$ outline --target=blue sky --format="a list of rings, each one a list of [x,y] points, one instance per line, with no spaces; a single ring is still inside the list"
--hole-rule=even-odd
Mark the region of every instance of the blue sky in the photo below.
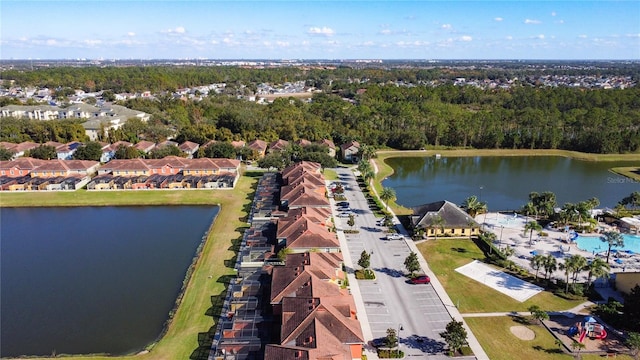
[[[640,60],[640,0],[563,1],[283,1],[149,0],[145,1],[105,0],[61,1],[57,0],[1,0],[0,5],[0,59],[151,59],[155,58],[268,59],[632,59]]]

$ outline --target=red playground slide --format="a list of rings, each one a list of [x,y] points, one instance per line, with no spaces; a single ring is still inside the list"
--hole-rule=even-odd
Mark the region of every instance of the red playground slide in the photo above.
[[[585,337],[587,332],[583,329],[581,333],[579,338],[579,342],[582,343]]]
[[[603,328],[600,333],[599,335],[595,336],[595,339],[603,339],[607,337],[607,333],[605,329]]]

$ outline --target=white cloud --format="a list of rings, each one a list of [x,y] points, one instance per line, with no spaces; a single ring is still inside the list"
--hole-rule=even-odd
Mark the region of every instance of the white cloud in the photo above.
[[[495,16],[494,21],[499,22],[503,21],[504,19],[501,17],[496,17]]]
[[[505,39],[509,40],[513,40],[513,36],[509,35],[505,37],[507,38]]]
[[[184,27],[180,26],[179,26],[175,28],[171,28],[164,31],[162,32],[169,34],[182,34],[186,33],[186,29]]]
[[[384,35],[388,35],[391,34],[391,30],[389,29],[381,29],[379,33]]]
[[[552,17],[554,17],[558,14],[554,11],[552,11],[551,14]]]
[[[626,34],[627,37],[638,38],[640,38],[640,33],[635,33],[637,34]]]
[[[376,44],[372,41],[367,41],[361,44],[364,46],[373,46]]]
[[[135,32],[129,32],[128,31],[127,36],[132,37],[134,37],[136,35]]]
[[[447,29],[446,30],[452,29],[452,25],[450,24],[444,24],[440,27],[443,29]]]
[[[559,20],[554,22],[557,24],[564,24],[564,20]]]
[[[581,34],[577,36],[580,38],[585,39],[587,38],[587,35],[583,34]]]
[[[58,45],[58,44],[57,40],[53,39],[47,39],[45,42],[46,45],[53,46]]]
[[[541,22],[541,21],[533,19],[525,19],[524,22],[526,24],[540,24]]]
[[[86,39],[88,40],[84,40],[83,43],[88,46],[96,46],[102,44],[102,40],[96,39]]]
[[[285,41],[276,41],[276,45],[280,47],[289,47],[290,45],[290,43]]]
[[[460,40],[466,42],[472,41],[472,37],[467,35],[465,35],[461,37]]]
[[[308,29],[308,34],[312,35],[327,36],[332,36],[336,33],[335,32],[334,30],[328,27],[312,27]]]
[[[545,35],[544,34],[540,34],[536,36],[534,36],[534,38],[541,39],[541,40],[545,38]]]

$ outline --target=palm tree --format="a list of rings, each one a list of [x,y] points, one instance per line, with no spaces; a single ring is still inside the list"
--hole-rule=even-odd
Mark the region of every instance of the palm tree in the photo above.
[[[376,150],[375,146],[371,145],[362,144],[360,148],[359,153],[361,154],[362,158],[368,160],[374,157],[375,157]]]
[[[437,239],[438,230],[444,231],[444,225],[445,221],[444,220],[440,214],[438,214],[433,217],[429,226],[429,228],[434,229],[435,229],[434,236],[436,241]]]
[[[591,284],[591,278],[594,277],[596,279],[608,277],[610,268],[609,264],[600,258],[594,258],[591,262],[587,267],[588,271],[587,288],[589,288]]]
[[[579,255],[573,255],[568,258],[566,258],[564,262],[560,264],[560,270],[564,271],[565,277],[565,293],[568,293],[570,275],[572,275],[575,283],[575,279],[577,278],[577,273],[583,269],[586,264],[586,260],[583,256]]]
[[[537,281],[538,278],[538,273],[540,269],[544,267],[545,257],[544,255],[536,254],[538,255],[534,255],[530,261],[530,265],[535,271],[535,275]]]
[[[534,205],[533,202],[529,201],[523,207],[521,211],[528,217],[529,216],[533,214],[536,215],[536,219],[537,217],[537,210]]]
[[[557,270],[557,261],[555,257],[550,254],[546,256],[545,255],[543,263],[543,267],[545,271],[545,279],[547,279],[548,280],[553,271]]]
[[[371,164],[366,160],[362,159],[358,164],[357,168],[359,172],[363,173],[369,170],[372,170]]]
[[[528,229],[530,231],[530,235],[529,244],[531,247],[532,243],[532,235],[534,230],[537,231],[543,230],[542,229],[541,225],[536,222],[538,221],[531,221],[527,223],[524,228],[525,233],[525,235]]]
[[[622,235],[618,232],[612,231],[607,231],[609,232],[604,232],[600,238],[601,241],[607,243],[608,247],[606,262],[609,263],[610,252],[612,247],[624,247],[624,239]]]
[[[375,174],[373,170],[372,169],[368,169],[362,172],[361,171],[361,175],[366,184],[369,185],[370,181],[374,178]]]
[[[479,201],[475,195],[467,198],[465,200],[461,206],[473,219],[477,214],[486,212],[487,208],[486,203]]]
[[[386,206],[387,211],[389,209],[389,205],[388,202],[393,200],[396,198],[396,194],[394,189],[385,187],[380,194],[380,199],[384,201]]]
[[[575,286],[575,284],[577,281],[578,276],[581,271],[586,269],[588,264],[586,258],[580,255],[573,255],[574,259],[572,274],[573,285]]]

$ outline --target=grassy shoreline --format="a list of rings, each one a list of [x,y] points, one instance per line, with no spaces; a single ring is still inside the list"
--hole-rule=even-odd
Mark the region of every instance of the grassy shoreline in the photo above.
[[[408,151],[388,150],[381,150],[377,151],[374,160],[378,169],[374,180],[374,187],[379,194],[382,190],[382,181],[393,174],[394,170],[387,164],[386,160],[390,158],[401,157],[429,157],[438,154],[444,157],[455,157],[494,156],[511,156],[515,157],[522,156],[557,156],[586,161],[640,161],[640,153],[634,154],[594,154],[563,150],[533,150],[491,149],[457,149],[449,150],[446,149],[442,150],[412,150]],[[631,179],[630,181],[640,181],[640,174],[631,173],[632,170],[638,171],[637,167],[626,167],[624,168],[612,168],[611,171]],[[411,210],[401,206],[393,201],[388,204],[396,214],[403,215],[411,214]]]
[[[2,207],[64,206],[143,206],[166,205],[217,205],[221,207],[210,228],[209,234],[194,267],[185,289],[181,302],[172,319],[165,329],[164,336],[154,343],[147,345],[149,351],[123,356],[95,355],[57,355],[73,357],[75,359],[167,359],[206,359],[210,345],[210,337],[217,321],[220,297],[225,295],[226,284],[234,274],[232,263],[235,256],[235,245],[246,227],[247,206],[252,202],[257,177],[242,176],[233,190],[131,191],[88,192],[83,190],[71,193],[38,193],[0,194],[0,203]],[[46,359],[50,357],[43,356],[34,358]]]

